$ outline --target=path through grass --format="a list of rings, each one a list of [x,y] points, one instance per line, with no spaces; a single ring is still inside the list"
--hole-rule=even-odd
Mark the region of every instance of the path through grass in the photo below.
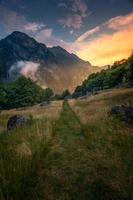
[[[1,142],[0,163],[0,200],[76,200],[132,200],[132,165],[131,146],[132,142],[130,137],[118,134],[117,136],[113,133],[105,134],[105,130],[103,133],[100,124],[96,124],[91,127],[87,125],[83,125],[78,117],[69,105],[67,101],[64,101],[62,109],[59,118],[51,122],[51,133],[48,140],[42,139],[37,142],[37,147],[30,156],[24,156],[16,154],[14,150],[11,147],[8,140],[8,136],[0,138]],[[36,147],[34,140],[36,141],[37,137],[33,133],[33,137],[31,137],[33,146]],[[16,143],[11,142],[15,150]],[[10,143],[15,136],[15,135],[10,138]],[[30,138],[25,137],[28,143]],[[32,123],[31,126],[35,126]]]
[[[77,116],[73,111],[67,102],[64,102],[62,110],[59,119],[54,122],[53,129],[53,137],[51,141],[51,145],[46,157],[45,161],[43,161],[41,165],[40,176],[43,180],[42,183],[42,187],[43,195],[46,200],[51,200],[55,199],[62,200],[107,200],[130,200],[132,195],[131,173],[132,172],[128,170],[132,168],[128,166],[132,163],[127,163],[123,159],[122,151],[127,151],[128,158],[128,162],[130,162],[131,157],[130,152],[131,144],[127,138],[120,137],[120,142],[119,139],[119,135],[113,138],[113,134],[108,136],[104,135],[101,136],[97,129],[97,124],[94,128],[95,131],[93,132],[94,136],[89,134],[92,130],[82,124]],[[109,143],[111,136],[113,145]],[[121,146],[125,143],[124,148]],[[129,145],[126,144],[129,142]]]

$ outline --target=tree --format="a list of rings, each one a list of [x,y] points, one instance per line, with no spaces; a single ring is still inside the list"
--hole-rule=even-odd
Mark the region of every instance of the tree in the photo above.
[[[6,106],[7,100],[7,93],[5,89],[5,86],[2,84],[0,84],[0,108],[1,110],[4,106],[5,104]]]
[[[60,94],[55,94],[52,98],[52,100],[61,100],[62,98]]]
[[[129,59],[129,79],[130,83],[132,83],[133,85],[133,52],[131,56]]]
[[[67,90],[63,91],[62,96],[61,94],[62,99],[64,99],[71,96],[71,92],[70,94],[69,90],[65,89]]]
[[[31,106],[38,103],[42,102],[44,93],[44,90],[33,81],[24,77],[19,77],[17,80],[9,84],[0,85],[0,106],[5,109],[15,108],[27,106]]]
[[[44,91],[43,100],[50,101],[48,100],[52,100],[51,99],[54,94],[53,90],[49,88],[46,88]]]

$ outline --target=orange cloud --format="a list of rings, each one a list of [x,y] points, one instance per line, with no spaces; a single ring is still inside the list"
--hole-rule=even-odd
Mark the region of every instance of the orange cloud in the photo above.
[[[87,32],[80,36],[80,41],[78,38],[75,44],[76,52],[78,56],[85,60],[91,61],[90,62],[94,65],[101,66],[109,64],[112,64],[114,61],[119,60],[126,58],[130,55],[133,48],[133,13],[130,13],[130,14],[124,17],[125,16],[118,17],[111,19],[103,25],[107,28],[113,28],[111,29],[116,31],[115,32],[111,34],[100,34],[95,38],[90,41],[85,41],[85,35],[86,36],[88,36]],[[83,39],[84,41],[82,41],[82,37]]]
[[[116,30],[123,28],[124,28],[128,27],[126,26],[132,24],[133,26],[133,12],[131,12],[131,13],[125,16],[118,16],[113,18],[108,21],[106,25],[110,28]]]

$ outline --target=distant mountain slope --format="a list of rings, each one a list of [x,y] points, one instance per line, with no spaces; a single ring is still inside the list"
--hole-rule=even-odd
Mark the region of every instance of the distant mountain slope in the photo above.
[[[90,63],[84,61],[75,55],[68,52],[64,49],[58,46],[51,48],[47,48],[46,45],[37,42],[36,40],[21,32],[15,31],[10,35],[0,41],[0,79],[5,81],[9,81],[13,80],[21,74],[22,74],[35,80],[43,87],[50,87],[57,92],[61,92],[63,90],[67,88],[70,90],[72,90],[86,78],[89,74],[98,70],[98,68],[92,67]]]
[[[133,86],[133,54],[130,54],[132,55],[128,58],[120,61],[115,62],[113,66],[108,67],[108,69],[101,70],[100,72],[92,74],[85,80],[83,82],[81,85],[77,86],[73,95],[75,97],[77,97],[82,96],[87,94],[91,94],[94,92],[102,90],[107,89],[123,86]]]

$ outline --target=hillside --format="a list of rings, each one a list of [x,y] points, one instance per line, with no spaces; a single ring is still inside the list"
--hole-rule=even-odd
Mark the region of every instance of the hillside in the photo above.
[[[132,179],[133,169],[132,152],[133,138],[133,125],[124,123],[121,120],[110,115],[109,112],[112,106],[122,104],[133,105],[133,88],[118,88],[120,89],[107,90],[98,94],[76,100],[71,100],[68,102],[56,101],[47,106],[43,107],[36,106],[27,108],[16,109],[8,111],[2,111],[0,118],[0,189],[0,200],[7,200],[11,199],[16,200],[40,200],[44,199],[49,200],[89,200],[129,200],[133,198],[132,193],[133,184]],[[14,114],[24,114],[30,117],[30,122],[26,125],[13,130],[8,135],[5,130],[8,117]]]
[[[108,68],[106,69],[101,70],[100,72],[94,73],[88,76],[88,78],[83,81],[81,85],[77,86],[73,94],[73,97],[77,97],[81,96],[102,90],[112,88],[126,86],[133,86],[133,54],[131,54],[131,56],[129,58],[121,60],[122,61],[116,61],[112,66],[108,66]]]
[[[5,81],[10,81],[15,80],[18,76],[23,75],[29,77],[35,81],[44,88],[49,87],[53,89],[56,93],[61,92],[65,89],[73,90],[79,84],[87,77],[87,75],[100,70],[99,68],[91,66],[90,62],[86,62],[75,55],[68,52],[64,49],[59,46],[50,48],[46,47],[46,45],[39,43],[34,39],[30,37],[26,34],[21,32],[16,31],[0,41],[0,80]],[[67,72],[67,77],[66,75]]]

